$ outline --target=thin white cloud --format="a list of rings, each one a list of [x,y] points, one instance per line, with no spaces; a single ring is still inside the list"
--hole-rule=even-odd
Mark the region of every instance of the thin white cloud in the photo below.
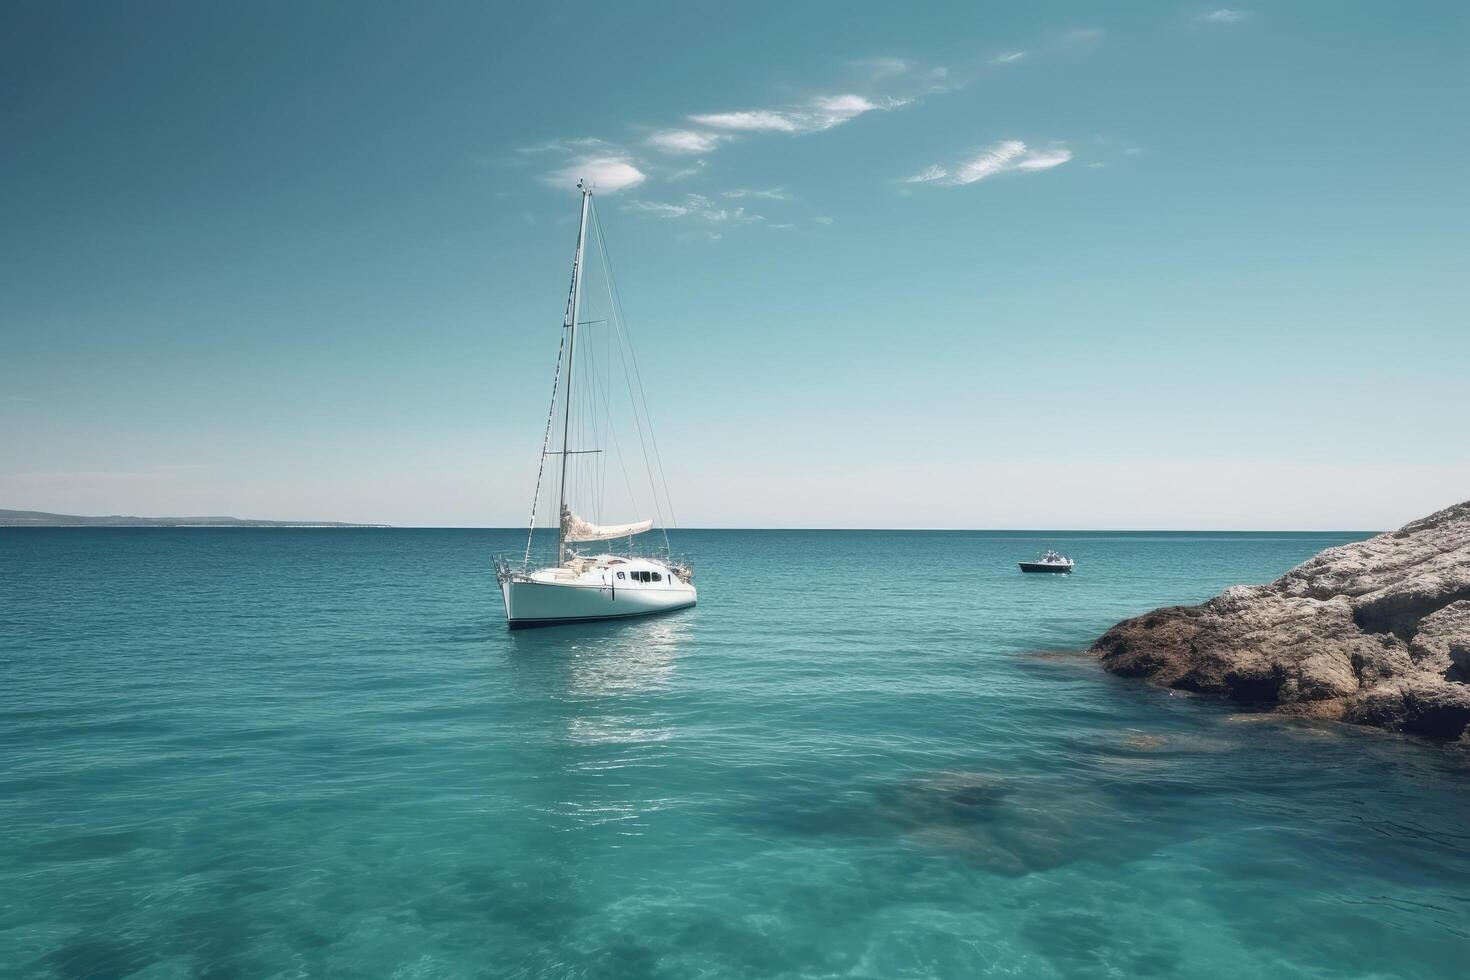
[[[903,179],[904,183],[927,183],[945,179],[948,175],[948,171],[944,168],[937,165],[932,165],[918,173]]]
[[[1095,158],[1100,158],[1115,164],[1118,162],[1117,157],[1127,157],[1138,156],[1146,152],[1142,147],[1131,143],[1125,138],[1113,135],[1101,134],[1095,134],[1090,141],[1095,149],[1095,153],[1089,154]]]
[[[703,195],[691,193],[686,195],[682,202],[676,203],[635,200],[625,203],[624,209],[668,219],[688,218],[717,223],[731,222],[738,223],[757,222],[763,220],[761,215],[749,213],[744,207],[729,208],[718,206],[709,198]]]
[[[1249,16],[1248,12],[1238,9],[1219,8],[1200,14],[1196,19],[1202,22],[1210,24],[1228,24],[1237,23],[1244,20]]]
[[[1001,65],[1013,63],[1026,57],[1026,52],[1022,50],[1016,50],[1001,53],[989,59],[989,64],[994,65]]]
[[[1013,168],[1023,172],[1030,172],[1050,169],[1068,162],[1072,159],[1073,155],[1071,151],[1065,148],[1054,148],[1043,150],[1029,150],[1022,156],[1014,162]]]
[[[909,59],[894,57],[875,57],[849,62],[850,67],[857,69],[863,84],[871,89],[881,88],[909,96],[924,94],[939,94],[964,86],[952,84],[948,81],[951,70],[945,66],[931,66]],[[906,103],[908,98],[894,100]]]
[[[693,212],[689,206],[662,202],[651,202],[638,200],[629,202],[624,205],[624,210],[642,212],[665,218],[677,218],[686,216]]]
[[[1023,173],[1044,171],[1061,165],[1073,159],[1072,151],[1064,147],[1030,148],[1021,140],[1008,140],[997,143],[951,168],[932,165],[912,176],[902,179],[904,183],[932,183],[947,186],[963,186],[1002,174],[1014,172]]]
[[[1059,37],[1059,46],[1066,48],[1075,48],[1090,47],[1101,43],[1105,36],[1104,29],[1091,27],[1089,28],[1078,28],[1067,31]]]
[[[793,196],[783,188],[771,188],[769,189],[733,189],[722,192],[723,197],[735,199],[744,198],[754,198],[772,200],[790,200]]]
[[[589,181],[595,189],[603,193],[611,193],[639,185],[647,179],[647,175],[637,167],[627,155],[595,155],[581,157],[543,177],[543,181],[551,185],[571,189],[582,179]]]
[[[835,219],[829,216],[818,216],[813,219],[816,223],[824,225],[831,225],[834,223]]]
[[[942,65],[938,68],[932,69],[923,77],[923,87],[919,90],[930,96],[938,96],[960,90],[967,84],[963,79],[950,79],[950,70]]]
[[[645,140],[648,145],[663,152],[678,155],[690,155],[708,153],[729,137],[723,134],[683,129],[672,129],[655,132]]]
[[[517,152],[523,154],[535,154],[547,152],[580,152],[585,153],[592,150],[613,149],[612,145],[606,141],[595,137],[581,137],[561,140],[553,140],[517,148]]]
[[[691,121],[703,125],[725,130],[755,132],[797,132],[799,128],[795,121],[787,114],[771,110],[747,110],[719,113],[690,115]]]
[[[792,223],[778,223],[776,224],[770,224],[766,227],[773,229],[779,229],[781,230],[794,228],[796,226]]]
[[[1026,145],[1023,141],[1013,140],[999,143],[968,160],[961,162],[948,182],[957,185],[969,184],[1003,172],[1016,166],[1018,161],[1027,151]]]
[[[837,95],[819,97],[802,107],[787,109],[759,109],[692,115],[688,119],[702,126],[729,132],[778,132],[801,134],[829,129],[869,112],[896,109],[908,104],[909,99],[886,99],[878,102],[858,94],[846,93]]]
[[[964,85],[949,82],[947,68],[928,66],[897,57],[877,57],[848,63],[860,76],[852,79],[853,88],[787,105],[688,115],[684,124],[643,131],[644,155],[613,143],[589,137],[551,141],[518,149],[521,163],[528,163],[533,154],[552,153],[563,162],[541,177],[545,183],[571,187],[583,176],[607,193],[654,181],[672,182],[696,176],[706,168],[704,158],[728,142],[763,133],[809,134],[834,128],[866,114],[899,109],[921,94],[948,91]],[[789,196],[782,188],[767,190],[738,190],[725,192],[724,196],[781,200]]]
[[[894,57],[874,57],[876,58],[860,59],[850,63],[873,79],[878,79],[906,74],[914,68],[913,63],[906,59]]]
[[[816,102],[815,125],[820,129],[826,129],[848,121],[866,112],[877,110],[884,107],[862,96],[850,94],[819,98]]]

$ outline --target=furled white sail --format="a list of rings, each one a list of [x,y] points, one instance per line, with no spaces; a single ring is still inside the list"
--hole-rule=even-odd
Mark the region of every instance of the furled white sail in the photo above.
[[[562,512],[561,526],[564,540],[570,542],[600,541],[632,536],[649,530],[654,523],[651,519],[642,521],[615,525],[596,525],[586,521],[564,506]]]

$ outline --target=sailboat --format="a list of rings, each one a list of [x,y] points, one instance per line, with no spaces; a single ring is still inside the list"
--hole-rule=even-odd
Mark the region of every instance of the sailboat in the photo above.
[[[595,419],[600,408],[613,415],[607,383],[599,383],[595,355],[598,337],[580,338],[583,329],[602,330],[603,366],[611,376],[613,336],[628,390],[628,403],[637,428],[655,511],[662,513],[658,492],[663,470],[654,441],[652,460],[647,450],[652,436],[642,382],[638,375],[593,202],[592,188],[582,180],[580,220],[562,336],[525,551],[520,562],[497,556],[496,572],[510,629],[644,616],[693,607],[697,599],[691,563],[671,557],[665,525],[663,551],[648,553],[636,548],[634,538],[654,529],[653,518],[617,523],[595,523],[579,515],[571,498],[579,487],[597,511],[605,503],[607,469],[603,448],[578,443],[582,439],[607,435],[616,440],[616,419]],[[532,568],[546,461],[554,459],[557,482],[555,562]],[[610,315],[606,320],[583,321],[583,287],[590,215],[602,264]],[[586,554],[576,546],[627,538],[627,549]],[[550,448],[560,407],[560,449]],[[576,382],[583,381],[583,392],[578,396]],[[625,466],[622,474],[632,496]]]

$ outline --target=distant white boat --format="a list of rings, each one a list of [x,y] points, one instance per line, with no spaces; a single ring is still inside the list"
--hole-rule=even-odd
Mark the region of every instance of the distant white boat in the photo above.
[[[666,532],[664,552],[656,555],[632,554],[633,538],[654,528],[653,518],[613,524],[593,523],[577,515],[568,500],[568,476],[578,458],[596,459],[601,447],[573,446],[573,429],[584,434],[613,434],[610,420],[586,421],[600,409],[610,409],[605,388],[598,388],[595,375],[584,404],[573,405],[578,333],[581,313],[584,263],[591,213],[594,217],[591,188],[581,181],[581,216],[564,323],[565,384],[560,386],[563,358],[559,355],[525,554],[520,565],[497,557],[496,568],[509,628],[515,628],[627,618],[693,607],[697,598],[691,564],[669,557]],[[536,516],[546,458],[558,459],[557,544],[555,564],[531,568],[537,526]],[[580,554],[573,545],[628,538],[629,553]],[[636,365],[628,379],[630,413],[648,415],[640,379],[635,393]],[[651,487],[655,487],[653,462],[649,459],[643,433],[652,429],[644,418],[635,418]],[[596,472],[591,481],[581,480],[593,506],[600,508],[604,495]],[[624,328],[609,277],[610,329]],[[561,449],[549,450],[559,402],[561,410]],[[624,345],[620,336],[617,354],[631,361],[631,344]],[[599,232],[598,249],[604,247]]]
[[[1018,563],[1022,572],[1031,573],[1053,573],[1068,574],[1072,572],[1075,563],[1072,559],[1052,550],[1047,550],[1034,561],[1022,561]]]

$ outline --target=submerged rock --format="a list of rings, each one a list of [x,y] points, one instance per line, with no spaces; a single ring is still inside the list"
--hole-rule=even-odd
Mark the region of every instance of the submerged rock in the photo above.
[[[923,848],[950,853],[990,872],[1012,877],[1062,866],[1077,858],[1073,852],[1077,831],[1066,811],[1050,800],[1038,806],[1033,790],[1017,795],[1021,788],[1015,781],[987,773],[961,771],[936,773],[880,788],[875,794],[874,814],[880,825],[896,831]]]
[[[1125,737],[1122,744],[1128,749],[1146,751],[1150,751],[1163,748],[1168,744],[1168,740],[1163,736],[1151,734],[1138,733]]]
[[[1333,719],[1436,737],[1470,738],[1470,501],[1365,541],[1325,550],[1268,585],[1233,587],[1201,605],[1163,608],[1115,625],[1092,648],[1108,671],[1174,688],[1270,705],[1282,713]]]

